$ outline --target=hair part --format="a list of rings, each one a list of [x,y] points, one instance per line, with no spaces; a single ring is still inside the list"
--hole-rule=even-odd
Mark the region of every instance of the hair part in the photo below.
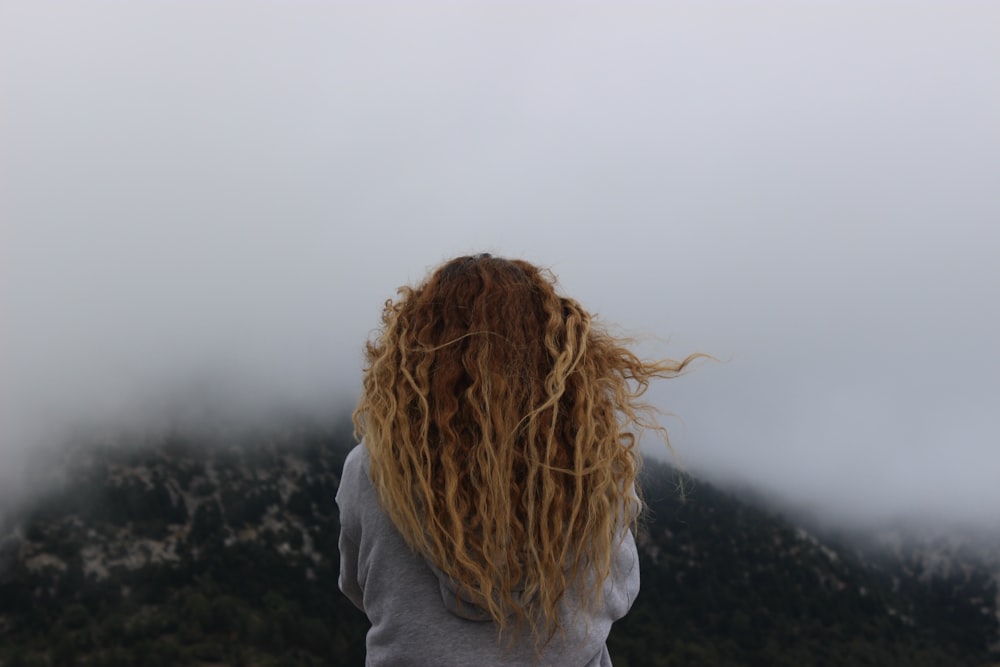
[[[640,402],[652,379],[678,376],[698,354],[682,360],[643,361],[628,349],[628,340],[611,336],[575,301],[557,293],[553,275],[524,261],[503,259],[486,254],[455,258],[435,270],[420,286],[399,288],[399,299],[386,301],[378,334],[367,343],[362,397],[354,416],[356,430],[370,452],[372,481],[381,505],[410,546],[453,580],[493,618],[500,634],[530,632],[540,647],[560,631],[559,603],[569,588],[579,586],[585,603],[597,606],[625,525],[636,520],[643,506],[634,489],[641,461],[637,436],[645,429],[666,435],[652,408]]]

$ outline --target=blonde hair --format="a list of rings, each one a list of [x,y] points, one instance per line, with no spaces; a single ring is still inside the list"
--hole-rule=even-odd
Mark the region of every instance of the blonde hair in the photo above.
[[[354,415],[356,430],[370,452],[371,477],[381,505],[410,546],[448,576],[493,618],[502,636],[507,630],[530,631],[539,644],[548,642],[560,628],[559,603],[569,588],[577,586],[584,604],[597,606],[624,528],[642,509],[633,487],[640,461],[636,434],[643,429],[662,431],[648,406],[638,402],[652,378],[677,376],[697,354],[682,360],[643,361],[625,347],[628,341],[609,335],[576,301],[557,294],[553,276],[526,262],[480,255],[449,260],[417,287],[400,287],[399,299],[386,301],[379,334],[367,344],[362,398]]]

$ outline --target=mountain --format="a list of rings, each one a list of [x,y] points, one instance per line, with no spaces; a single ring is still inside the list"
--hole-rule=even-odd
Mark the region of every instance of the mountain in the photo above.
[[[643,486],[653,514],[641,536],[644,587],[633,613],[617,624],[612,644],[625,665],[998,665],[998,582],[1000,578],[1000,551],[955,551],[935,569],[915,566],[940,553],[918,539],[892,550],[876,535],[845,537],[794,524],[769,510],[748,503],[703,482],[694,481],[684,500],[677,491],[676,474],[665,466],[649,464]]]
[[[117,435],[73,447],[37,472],[35,497],[4,510],[0,531],[0,665],[363,665],[366,619],[337,591],[337,514],[334,499],[343,459],[352,444],[348,428],[299,423],[272,429],[183,436]],[[685,498],[678,491],[676,470],[651,462],[644,470],[642,487],[649,509],[639,533],[643,588],[630,615],[615,625],[608,643],[617,667],[676,665],[872,665],[983,666],[1000,663],[998,650],[997,558],[971,549],[931,550],[925,543],[893,539],[881,545],[836,540],[804,528],[703,482],[688,480]]]

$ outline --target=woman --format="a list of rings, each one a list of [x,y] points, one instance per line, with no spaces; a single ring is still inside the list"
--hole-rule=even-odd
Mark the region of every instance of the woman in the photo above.
[[[611,664],[605,642],[612,623],[626,614],[640,587],[637,554],[631,528],[642,507],[633,486],[640,461],[636,433],[645,428],[661,429],[638,400],[652,378],[677,376],[691,360],[644,362],[599,326],[576,301],[557,294],[552,276],[527,262],[482,255],[457,258],[436,269],[420,286],[400,288],[400,299],[386,303],[378,336],[367,344],[363,392],[354,422],[364,442],[347,457],[337,497],[341,515],[341,590],[366,613],[372,625],[366,639],[368,665],[470,666],[515,665],[603,666]]]

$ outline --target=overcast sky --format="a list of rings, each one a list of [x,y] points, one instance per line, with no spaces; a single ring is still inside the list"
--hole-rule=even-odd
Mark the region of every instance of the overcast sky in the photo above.
[[[0,476],[15,477],[24,451],[54,440],[69,425],[151,418],[162,406],[205,385],[240,405],[342,406],[357,397],[363,341],[377,323],[382,302],[447,257],[477,251],[522,257],[553,268],[564,290],[607,321],[649,339],[642,352],[675,357],[702,350],[722,359],[653,391],[685,466],[710,478],[742,481],[838,516],[873,519],[902,514],[1000,525],[1000,5],[992,2],[431,2],[91,1],[0,0],[0,429]]]

